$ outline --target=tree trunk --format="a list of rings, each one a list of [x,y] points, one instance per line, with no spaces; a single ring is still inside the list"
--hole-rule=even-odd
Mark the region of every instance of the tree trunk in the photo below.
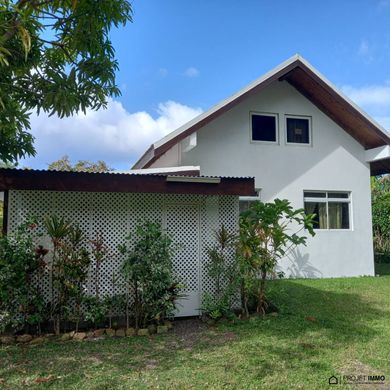
[[[267,307],[265,296],[265,289],[267,273],[266,271],[262,271],[258,294],[258,298],[257,313],[262,313],[260,314],[265,315],[266,311],[266,305]]]
[[[96,260],[95,278],[95,294],[97,299],[99,299],[99,288],[100,270],[100,261]]]
[[[245,290],[244,282],[242,282],[241,285],[241,310],[243,315],[247,318],[249,317],[248,302],[248,298],[247,294]]]

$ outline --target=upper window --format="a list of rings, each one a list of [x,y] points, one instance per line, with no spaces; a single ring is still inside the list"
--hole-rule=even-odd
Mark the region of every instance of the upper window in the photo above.
[[[310,139],[310,118],[306,117],[302,117],[286,116],[286,126],[287,134],[286,138],[288,143],[303,144],[310,144],[311,140]]]
[[[277,142],[277,114],[263,114],[251,113],[251,131],[252,141]]]
[[[304,206],[306,214],[315,214],[314,223],[314,229],[350,229],[350,192],[333,192],[311,191],[304,191]]]

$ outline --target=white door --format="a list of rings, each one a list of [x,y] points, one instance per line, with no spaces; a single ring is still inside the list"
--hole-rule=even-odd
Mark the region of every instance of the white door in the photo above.
[[[165,209],[166,213],[165,219],[167,231],[173,236],[174,243],[178,246],[173,261],[173,269],[185,286],[183,293],[185,297],[178,300],[176,317],[195,316],[199,315],[200,301],[200,218],[199,205],[193,204],[167,204]]]

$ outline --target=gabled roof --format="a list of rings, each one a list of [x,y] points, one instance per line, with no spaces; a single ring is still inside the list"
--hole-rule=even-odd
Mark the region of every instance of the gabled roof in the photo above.
[[[366,149],[374,148],[390,144],[390,138],[389,133],[334,86],[309,63],[299,55],[295,55],[230,97],[226,99],[150,146],[140,159],[136,162],[133,168],[138,169],[147,168],[170,148],[235,106],[250,96],[257,93],[276,81],[285,80],[295,88],[354,138]]]

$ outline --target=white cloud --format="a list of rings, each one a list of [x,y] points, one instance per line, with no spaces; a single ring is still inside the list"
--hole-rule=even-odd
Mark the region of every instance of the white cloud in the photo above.
[[[390,132],[390,86],[386,81],[384,85],[371,85],[359,87],[345,86],[341,88],[344,93],[359,106],[362,108],[385,128]]]
[[[199,76],[200,72],[197,68],[193,67],[189,67],[184,71],[184,75],[190,78],[193,78]]]
[[[374,56],[373,53],[374,49],[365,38],[360,42],[357,52],[360,57],[364,59],[364,61],[368,62],[368,63],[373,61],[374,60]]]
[[[355,87],[349,86],[345,86],[341,89],[353,100],[359,105],[365,106],[384,107],[390,110],[390,85],[369,85],[371,86]]]
[[[146,149],[149,145],[198,115],[203,111],[199,108],[194,108],[172,101],[163,102],[158,105],[156,118],[144,111],[129,113],[119,101],[111,100],[106,110],[92,111],[88,110],[86,114],[79,114],[69,118],[48,117],[47,115],[33,115],[31,119],[32,133],[36,137],[35,146],[37,150],[37,157],[23,161],[21,165],[44,168],[49,163],[59,158],[63,155],[68,154],[72,160],[84,159],[91,160],[104,160],[114,167],[120,169],[128,169]]]
[[[168,73],[168,69],[164,68],[160,68],[158,72],[161,77],[163,78],[167,77],[169,72]]]
[[[390,7],[390,0],[380,0],[378,3],[378,8],[381,9],[385,8]]]

